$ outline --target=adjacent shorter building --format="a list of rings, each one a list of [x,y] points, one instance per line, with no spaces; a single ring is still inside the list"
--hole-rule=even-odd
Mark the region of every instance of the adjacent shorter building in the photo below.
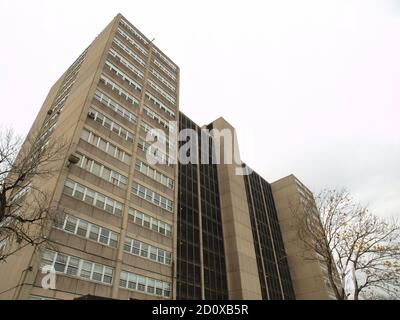
[[[324,300],[329,299],[336,299],[328,278],[327,268],[324,264],[319,262],[315,252],[310,251],[299,237],[298,226],[298,217],[310,212],[309,204],[315,204],[314,198],[311,191],[293,175],[289,175],[271,184],[273,196],[278,215],[278,218],[284,242],[293,286],[296,293],[296,299],[320,299]],[[317,213],[315,205],[312,209]]]
[[[48,231],[49,247],[26,247],[0,265],[0,299],[72,299],[92,297],[119,299],[258,299],[273,300],[333,298],[326,284],[322,265],[303,262],[290,225],[287,203],[304,195],[313,196],[293,175],[270,184],[255,172],[245,175],[237,174],[237,164],[224,163],[224,142],[216,143],[217,137],[212,133],[204,134],[199,126],[179,110],[179,67],[119,13],[52,87],[27,137],[43,131],[40,140],[45,146],[49,140],[63,138],[67,143],[67,149],[56,175],[44,181],[30,181],[49,193],[50,201],[62,215]],[[154,149],[145,139],[152,129],[163,130],[167,145],[183,146],[173,137],[176,130],[193,129],[196,134],[190,153],[196,161],[186,164],[173,162],[175,155]],[[56,289],[44,289],[42,282],[46,265],[56,270]],[[229,131],[235,136],[235,128],[220,118],[203,128]],[[223,155],[220,163],[203,162],[199,157],[207,149],[209,161],[218,152]],[[152,164],[147,155],[163,160],[165,164]],[[3,244],[2,251],[15,244]],[[28,188],[22,197],[31,197]]]

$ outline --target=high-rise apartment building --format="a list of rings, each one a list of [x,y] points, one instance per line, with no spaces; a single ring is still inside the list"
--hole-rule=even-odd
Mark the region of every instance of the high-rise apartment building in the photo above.
[[[281,186],[281,179],[271,185],[256,173],[237,175],[235,164],[225,163],[202,162],[200,156],[206,150],[208,160],[224,148],[224,143],[216,144],[214,133],[207,133],[179,110],[179,67],[121,15],[117,15],[52,87],[28,135],[33,135],[40,130],[43,134],[40,138],[44,143],[50,139],[62,139],[68,143],[68,149],[56,175],[40,183],[40,187],[51,195],[51,202],[57,206],[60,216],[49,232],[48,238],[52,245],[45,248],[27,246],[0,265],[0,299],[74,299],[86,295],[118,299],[280,299],[329,298],[328,288],[323,286],[323,273],[303,269],[292,253],[291,236],[286,233],[284,200],[292,194]],[[192,143],[191,156],[198,161],[185,164],[175,161],[177,154],[155,148],[145,138],[154,129],[164,130],[165,135],[156,137],[174,150],[186,142],[176,140],[177,131],[192,129],[196,133]],[[43,266],[52,266],[56,272],[56,289],[46,289],[42,287]],[[235,135],[235,129],[221,117],[203,129],[227,129]],[[311,272],[316,284],[308,282],[306,272]],[[164,160],[161,164],[149,161],[149,154],[151,159]],[[29,197],[29,189],[24,196]]]

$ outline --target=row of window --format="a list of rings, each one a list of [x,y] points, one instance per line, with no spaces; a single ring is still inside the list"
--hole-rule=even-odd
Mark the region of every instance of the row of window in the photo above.
[[[155,159],[158,163],[162,164],[171,165],[173,162],[171,157],[165,154],[155,147],[144,141],[143,139],[139,138],[138,144],[138,148]]]
[[[103,75],[101,75],[100,82],[109,87],[110,87],[110,89],[120,96],[126,100],[132,105],[135,107],[136,105],[138,108],[139,104],[139,103],[137,99],[131,95],[121,87],[111,80],[105,76]]]
[[[21,188],[18,192],[13,195],[10,202],[12,203],[16,201],[24,196],[31,190],[32,186],[32,182],[29,182],[28,184]]]
[[[56,272],[68,275],[82,278],[94,281],[103,283],[108,285],[112,284],[114,269],[110,267],[100,264],[89,261],[76,257],[49,250],[45,250],[42,257],[41,266],[42,268],[47,266],[54,268]]]
[[[130,132],[122,127],[118,124],[93,108],[89,108],[89,110],[88,115],[103,126],[111,131],[112,131],[127,141],[132,142],[134,141],[134,135]]]
[[[84,128],[82,131],[81,136],[82,139],[95,146],[101,150],[105,152],[123,162],[127,164],[130,164],[131,160],[131,156],[124,151],[107,141],[90,131]]]
[[[117,38],[114,38],[113,42],[118,46],[130,56],[141,65],[144,67],[145,65],[145,61],[142,59],[135,53],[131,50],[121,41]]]
[[[159,56],[160,56],[163,61],[167,63],[167,65],[173,69],[175,72],[177,69],[177,67],[167,58],[162,54],[155,48],[153,46],[152,51],[155,53]]]
[[[143,199],[152,203],[157,206],[167,210],[171,212],[173,212],[173,202],[150,189],[139,184],[135,182],[133,182],[132,189],[132,193],[138,196]]]
[[[144,79],[144,76],[142,72],[133,65],[127,60],[116,52],[115,50],[111,49],[109,51],[110,54],[124,65],[129,69],[141,79]]]
[[[127,177],[111,169],[92,159],[91,159],[84,155],[78,153],[80,157],[80,159],[77,165],[83,169],[113,184],[122,188],[126,188],[128,181]]]
[[[160,116],[156,113],[154,112],[146,106],[144,106],[143,110],[148,116],[156,121],[165,128],[172,131],[173,132],[175,131],[175,127],[167,120]]]
[[[132,113],[127,110],[116,102],[103,93],[98,90],[96,90],[95,97],[100,102],[119,114],[130,122],[134,124],[136,123],[136,116]],[[133,106],[138,106],[138,103],[134,103]]]
[[[135,209],[129,208],[129,220],[134,223],[169,237],[172,235],[172,227],[171,225],[159,220],[152,217],[146,214]]]
[[[170,141],[166,136],[165,132],[159,129],[157,129],[153,127],[147,123],[143,121],[141,121],[140,127],[146,134],[150,134],[152,137],[156,137],[156,140],[158,140],[165,144],[166,148],[175,148],[175,144],[170,142]]]
[[[147,50],[146,50],[141,46],[132,38],[125,32],[122,29],[118,28],[117,30],[120,35],[125,39],[134,47],[138,50],[144,55],[146,56],[148,55]]]
[[[57,252],[50,250],[45,250],[43,253],[41,263],[41,268],[48,267],[54,268],[56,272],[70,276],[82,278],[86,280],[102,283],[108,285],[112,284],[114,273],[114,268],[76,257]],[[121,288],[132,290],[158,296],[170,297],[171,293],[171,284],[151,278],[142,276],[124,271],[122,271],[120,275],[120,280],[119,284]]]
[[[150,166],[138,159],[136,161],[135,169],[139,172],[140,172],[154,180],[155,180],[165,186],[173,190],[174,188],[174,180],[168,177],[157,170],[154,169],[150,167]]]
[[[138,256],[163,264],[170,265],[172,256],[171,252],[166,251],[137,240],[129,238],[126,238],[124,242],[124,251],[134,255]]]
[[[132,89],[136,91],[141,92],[141,86],[123,72],[118,68],[108,61],[107,60],[105,66],[113,73],[119,77],[129,85]]]
[[[88,221],[77,218],[67,214],[64,214],[61,218],[57,220],[54,226],[58,229],[62,230],[66,232],[86,238],[102,244],[115,248],[117,247],[118,239],[118,234],[108,229],[88,222]]]
[[[171,116],[175,118],[175,112],[173,111],[153,96],[150,94],[146,92],[145,95],[146,99],[154,105]]]
[[[153,60],[155,65],[159,68],[167,75],[172,79],[175,81],[176,81],[176,76],[171,72],[163,65],[156,59]]]
[[[120,282],[119,284],[121,288],[124,288],[129,290],[136,291],[158,296],[171,297],[171,284],[167,282],[160,281],[155,279],[142,276],[133,273],[122,271],[120,275]]]
[[[130,23],[126,21],[122,19],[121,18],[120,23],[133,33],[136,36],[145,44],[148,45],[149,43],[145,38],[144,36],[143,36],[129,24]]]
[[[122,203],[104,195],[82,185],[72,180],[66,179],[64,187],[64,193],[84,202],[88,203],[90,205],[95,206],[110,213],[118,216],[122,216],[123,207]]]
[[[149,79],[147,80],[151,87],[164,97],[165,99],[174,105],[176,104],[176,100],[162,89],[162,88],[155,84],[156,83]]]
[[[174,92],[176,92],[176,87],[171,84],[163,77],[153,68],[150,71],[153,75],[165,85],[171,90]]]

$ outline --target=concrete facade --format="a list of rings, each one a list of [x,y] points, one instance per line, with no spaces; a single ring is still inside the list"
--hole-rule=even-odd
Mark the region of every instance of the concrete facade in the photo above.
[[[286,251],[296,299],[303,300],[326,300],[335,299],[334,293],[330,287],[324,265],[314,260],[308,260],[316,255],[304,246],[298,237],[298,230],[295,216],[293,214],[296,209],[296,214],[304,215],[305,211],[301,205],[303,198],[307,197],[308,204],[310,200],[315,203],[312,193],[293,175],[289,175],[271,184],[273,194]]]
[[[183,175],[177,164],[150,164],[146,157],[153,151],[145,142],[147,133],[151,128],[162,130],[169,141],[178,144],[169,130],[172,121],[179,121],[179,68],[159,49],[119,13],[52,87],[28,135],[32,136],[39,130],[46,128],[46,139],[62,140],[67,143],[67,149],[56,175],[44,181],[34,181],[50,194],[50,201],[58,206],[62,219],[48,231],[52,247],[35,248],[27,246],[0,265],[0,299],[73,299],[87,295],[118,299],[176,299],[178,288],[189,296],[202,298],[256,299],[269,298],[262,294],[272,280],[283,299],[290,297],[292,282],[297,299],[331,299],[325,285],[321,268],[313,264],[306,265],[299,254],[302,249],[295,245],[286,203],[290,199],[300,196],[293,176],[272,183],[272,188],[275,204],[267,198],[265,186],[261,185],[262,204],[255,218],[244,176],[236,175],[237,163],[224,164],[224,140],[219,145],[221,164],[211,168],[199,166],[188,173],[190,182],[189,193],[197,203],[191,204],[195,223],[189,226],[180,222],[187,213],[179,204],[186,205],[191,201],[182,196],[184,187],[177,183]],[[42,266],[52,265],[57,272],[55,291],[42,288]],[[192,232],[190,253],[199,254],[199,261],[194,257],[183,257],[182,250],[182,225]],[[183,264],[190,270],[187,264],[199,270],[197,277],[187,286],[187,279],[179,283]],[[209,126],[216,129],[227,129],[235,136],[235,129],[220,117]],[[273,271],[277,276],[272,278],[264,263],[270,254],[277,265]],[[271,234],[281,235],[284,243],[266,248],[266,242],[273,241]],[[280,225],[273,224],[276,206]],[[75,165],[69,161],[72,154],[80,160]],[[260,216],[269,216],[265,225],[259,221]],[[177,156],[158,152],[157,157]],[[206,175],[216,173],[212,178]],[[219,282],[214,289],[213,282]]]

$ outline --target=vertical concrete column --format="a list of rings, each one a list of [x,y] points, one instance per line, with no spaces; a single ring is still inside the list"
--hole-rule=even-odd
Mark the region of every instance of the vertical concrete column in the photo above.
[[[223,228],[224,241],[226,260],[229,299],[262,299],[254,244],[243,175],[236,175],[236,168],[239,166],[233,162],[225,164],[225,159],[229,158],[229,152],[234,160],[233,150],[238,150],[236,138],[232,141],[226,141],[218,136],[215,132],[211,132],[214,138],[219,139],[220,143],[215,145],[220,155],[220,163],[218,166],[218,177],[220,193],[221,209],[221,216]],[[213,128],[220,131],[226,129],[230,131],[232,138],[236,136],[235,130],[224,118],[219,118],[212,123]],[[228,153],[224,152],[225,146],[229,143],[236,148],[228,149]]]

